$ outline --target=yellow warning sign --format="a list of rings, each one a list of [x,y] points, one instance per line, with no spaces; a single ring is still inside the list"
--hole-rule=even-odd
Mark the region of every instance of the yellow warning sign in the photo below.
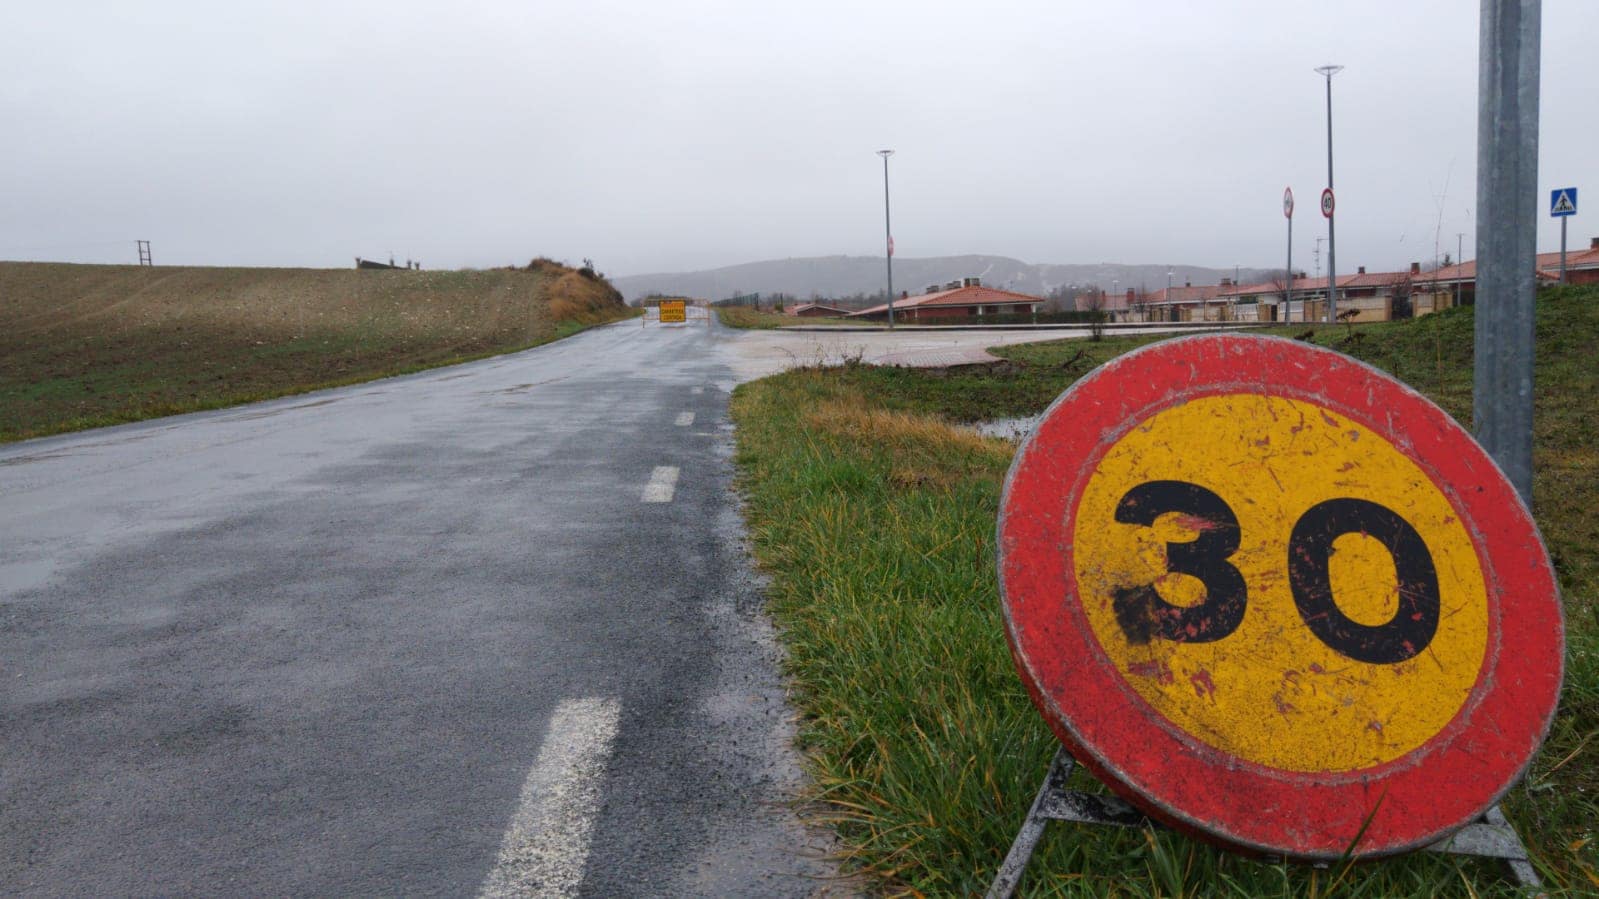
[[[1174,727],[1238,758],[1289,771],[1334,773],[1363,769],[1397,759],[1439,734],[1459,713],[1481,675],[1490,627],[1485,580],[1472,540],[1445,494],[1401,449],[1353,421],[1310,402],[1256,393],[1203,397],[1162,410],[1128,430],[1105,454],[1084,486],[1072,536],[1081,602],[1095,637],[1121,677]]]
[[[686,300],[663,300],[660,304],[660,321],[664,323],[681,323],[686,322]]]

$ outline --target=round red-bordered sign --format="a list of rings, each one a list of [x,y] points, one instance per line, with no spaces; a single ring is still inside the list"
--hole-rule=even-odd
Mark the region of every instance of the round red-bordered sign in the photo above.
[[[1020,676],[1051,728],[1076,758],[1121,795],[1159,820],[1229,848],[1307,859],[1336,859],[1360,837],[1354,853],[1370,858],[1424,847],[1477,818],[1523,775],[1552,720],[1563,668],[1563,616],[1547,552],[1525,506],[1493,461],[1448,415],[1402,383],[1341,354],[1277,338],[1219,335],[1168,341],[1116,358],[1058,397],[1016,456],[1006,482],[998,531],[998,564],[1008,639]]]

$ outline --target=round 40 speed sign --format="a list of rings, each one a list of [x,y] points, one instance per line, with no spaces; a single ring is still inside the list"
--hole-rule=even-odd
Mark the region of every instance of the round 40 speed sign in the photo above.
[[[1493,461],[1448,415],[1400,382],[1339,354],[1287,339],[1226,335],[1164,341],[1109,362],[1059,397],[1017,455],[1007,479],[998,531],[998,561],[1008,638],[1019,673],[1049,725],[1076,758],[1124,797],[1159,820],[1231,848],[1308,859],[1392,854],[1431,844],[1485,812],[1525,771],[1552,719],[1562,679],[1564,625],[1552,568],[1531,516]]]

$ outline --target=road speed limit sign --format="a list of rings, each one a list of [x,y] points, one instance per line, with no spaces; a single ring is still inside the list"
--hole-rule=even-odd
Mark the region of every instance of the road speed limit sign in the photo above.
[[[1428,845],[1481,814],[1522,775],[1547,730],[1561,685],[1563,623],[1552,569],[1531,517],[1493,461],[1446,414],[1408,387],[1341,354],[1282,339],[1228,335],[1166,341],[1110,362],[1060,396],[1019,452],[1007,480],[998,532],[999,569],[1008,636],[1018,671],[1048,723],[1077,759],[1151,816],[1229,847],[1305,859],[1337,858],[1361,835],[1356,853],[1373,857]]]

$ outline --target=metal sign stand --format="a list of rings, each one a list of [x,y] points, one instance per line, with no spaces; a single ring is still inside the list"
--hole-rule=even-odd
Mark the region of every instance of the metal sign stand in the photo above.
[[[1039,840],[1051,820],[1097,825],[1154,828],[1162,826],[1117,797],[1067,790],[1067,782],[1077,763],[1062,747],[1057,752],[1030,809],[986,895],[988,899],[1009,899],[1017,888]],[[1525,846],[1496,804],[1478,821],[1468,825],[1447,839],[1426,847],[1427,851],[1506,860],[1517,883],[1524,887],[1540,888],[1541,882],[1529,860]]]

